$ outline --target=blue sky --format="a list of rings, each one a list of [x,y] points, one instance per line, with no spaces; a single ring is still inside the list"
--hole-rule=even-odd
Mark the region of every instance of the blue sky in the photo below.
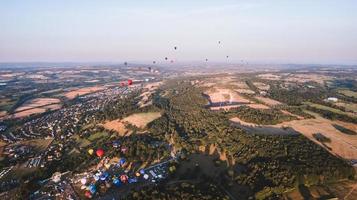
[[[199,61],[207,58],[213,61],[227,61],[224,56],[229,55],[229,62],[237,62],[243,59],[251,62],[270,63],[328,63],[357,64],[357,1],[337,0],[301,0],[297,1],[275,0],[266,1],[262,0],[236,1],[220,0],[173,1],[167,0],[160,1],[138,0],[123,1],[119,0],[61,0],[57,1],[39,0],[0,0],[0,62],[14,62],[37,61],[60,62],[67,61],[90,62],[106,61],[113,62],[132,61],[149,62],[153,60],[162,61],[165,56],[178,61]],[[178,47],[177,51],[172,50],[174,46]]]

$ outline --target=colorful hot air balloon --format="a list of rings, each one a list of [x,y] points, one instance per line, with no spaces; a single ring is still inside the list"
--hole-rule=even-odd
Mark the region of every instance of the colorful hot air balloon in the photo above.
[[[98,157],[102,157],[104,154],[104,150],[100,148],[100,150],[99,148],[96,152],[96,154]]]
[[[83,178],[79,181],[83,184],[81,185],[85,185],[87,183],[87,179],[85,178]]]
[[[88,152],[90,155],[93,155],[94,151],[93,149],[89,149]]]
[[[121,182],[126,183],[128,180],[128,176],[124,174],[120,176],[120,178]]]
[[[133,82],[130,78],[128,81],[128,85],[132,85]]]
[[[92,198],[92,195],[90,191],[86,191],[85,194],[86,197],[88,198]]]

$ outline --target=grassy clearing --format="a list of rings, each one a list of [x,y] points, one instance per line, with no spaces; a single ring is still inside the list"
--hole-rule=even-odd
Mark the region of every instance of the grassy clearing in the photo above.
[[[160,117],[161,117],[161,113],[159,112],[149,112],[147,113],[139,113],[133,114],[127,117],[122,120],[123,122],[127,122],[138,127],[139,128],[145,128],[147,124]]]
[[[94,134],[91,134],[88,138],[89,141],[94,141],[103,137],[109,136],[108,135],[108,133],[104,132],[98,132]]]
[[[74,138],[78,144],[79,146],[79,147],[83,148],[86,147],[92,143],[88,140],[84,138],[81,138],[77,135],[73,135],[72,138]]]
[[[318,109],[327,110],[335,113],[344,115],[348,115],[348,113],[342,111],[337,109],[333,108],[323,105],[309,102],[305,102],[303,103],[312,107],[314,107]]]
[[[357,92],[356,92],[349,90],[339,90],[338,92],[346,96],[350,97],[357,98]]]

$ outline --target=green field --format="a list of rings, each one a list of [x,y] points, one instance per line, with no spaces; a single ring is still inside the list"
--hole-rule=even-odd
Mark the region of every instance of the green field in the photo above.
[[[88,138],[89,141],[93,141],[101,138],[104,137],[108,136],[108,133],[104,132],[98,132],[94,134],[91,134]]]
[[[357,98],[357,92],[356,92],[349,90],[339,90],[338,92],[346,96],[350,97]]]
[[[323,105],[309,102],[305,102],[303,103],[312,107],[314,107],[318,109],[330,111],[338,114],[351,116],[353,117],[355,116],[351,113],[349,113],[342,111],[341,110],[330,107]]]

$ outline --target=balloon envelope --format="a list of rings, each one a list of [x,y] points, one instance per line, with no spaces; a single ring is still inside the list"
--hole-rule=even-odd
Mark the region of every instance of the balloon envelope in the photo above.
[[[99,149],[96,151],[96,155],[99,157],[102,157],[104,154],[104,150],[103,149]]]
[[[88,152],[91,156],[92,155],[94,151],[93,149],[89,149]]]
[[[87,179],[86,178],[82,178],[81,181],[82,185],[85,185],[87,183]]]

